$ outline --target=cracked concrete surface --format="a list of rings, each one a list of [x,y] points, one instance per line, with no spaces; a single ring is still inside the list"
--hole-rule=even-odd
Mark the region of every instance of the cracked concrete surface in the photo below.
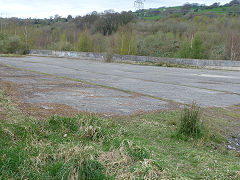
[[[24,102],[22,104],[32,104],[44,110],[54,110],[57,104],[58,106],[58,111],[72,111],[71,108],[75,109],[80,112],[85,112],[98,113],[108,115],[127,115],[155,110],[164,109],[175,108],[176,105],[153,98],[140,95],[136,93],[128,93],[121,91],[88,84],[80,82],[58,78],[51,76],[15,69],[0,65],[0,84],[8,94],[9,93],[9,89],[14,88],[11,92],[15,98],[20,98]],[[7,81],[9,87],[5,87],[4,83],[6,84]],[[31,111],[32,108],[29,109],[24,111]],[[73,114],[78,114],[75,110]],[[62,107],[58,105],[67,105]],[[66,109],[66,106],[71,107]],[[9,86],[10,82],[11,86]]]
[[[95,86],[85,89],[77,87],[64,87],[61,91],[35,92],[34,97],[25,97],[26,101],[32,103],[44,103],[49,101],[67,104],[82,111],[95,112],[106,112],[120,114],[131,114],[135,112],[144,110],[148,111],[174,107],[170,102],[189,104],[195,101],[200,105],[204,107],[225,107],[240,104],[240,72],[234,71],[207,70],[201,69],[188,69],[146,66],[108,63],[86,60],[79,60],[62,58],[36,57],[22,57],[20,58],[0,58],[0,62],[6,64],[16,67],[63,77],[76,79],[98,84],[103,86]],[[39,80],[35,80],[28,77],[30,81],[37,81],[32,83],[39,88],[47,88],[51,85],[39,85]],[[16,79],[12,78],[12,82],[17,81],[17,83],[24,83],[24,78],[18,78]],[[131,99],[132,94],[127,91],[140,95]],[[105,88],[104,86],[115,88],[116,89]],[[77,85],[79,82],[72,81]],[[71,81],[62,79],[61,81]]]

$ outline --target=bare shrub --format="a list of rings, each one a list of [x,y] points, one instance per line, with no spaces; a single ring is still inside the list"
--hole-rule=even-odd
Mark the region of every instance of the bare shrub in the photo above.
[[[227,55],[231,60],[240,60],[240,33],[238,32],[232,32],[230,35],[229,33],[227,45],[226,47]]]

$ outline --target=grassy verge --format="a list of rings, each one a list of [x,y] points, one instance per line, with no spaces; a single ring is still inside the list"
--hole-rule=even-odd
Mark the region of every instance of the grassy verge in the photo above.
[[[0,54],[0,57],[24,57],[24,55],[16,54]]]
[[[228,117],[235,118],[239,118],[239,113],[226,111],[222,111],[218,109],[212,111],[225,116],[212,116],[210,112],[204,115],[203,121],[205,126],[211,127],[205,132],[203,138],[196,139],[180,140],[172,136],[175,133],[181,111],[175,111],[154,113],[138,116],[115,118],[103,118],[92,115],[81,115],[74,117],[52,117],[48,119],[40,121],[34,118],[23,115],[18,111],[8,97],[1,90],[0,93],[0,160],[0,179],[109,179],[208,179],[240,179],[240,171],[239,154],[232,151],[228,151],[223,145],[225,141],[224,136],[224,130],[221,125],[224,118]],[[224,127],[229,124],[223,124]]]
[[[190,69],[188,68],[195,69],[200,69],[200,67],[187,65],[179,64],[170,63],[164,62],[139,62],[135,61],[129,62],[131,61],[126,61],[124,62],[115,62],[113,63],[128,64],[138,65],[149,66],[153,66],[168,67],[182,68],[186,68]]]

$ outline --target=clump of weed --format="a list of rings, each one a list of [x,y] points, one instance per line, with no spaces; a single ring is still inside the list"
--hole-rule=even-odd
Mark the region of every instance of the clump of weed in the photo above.
[[[146,159],[150,158],[150,154],[146,149],[135,144],[130,141],[126,140],[124,140],[123,143],[123,145],[126,150],[128,154],[132,159],[136,161],[138,160],[143,161],[145,159]]]
[[[131,173],[132,171],[132,176],[136,178],[137,179],[162,179],[159,177],[162,177],[164,169],[163,163],[162,162],[150,159],[146,159],[143,161],[141,161],[133,165],[130,169]]]
[[[202,136],[201,125],[200,120],[201,116],[200,111],[200,107],[195,103],[194,103],[189,107],[184,108],[184,109],[181,115],[180,120],[179,126],[177,130],[177,136],[179,137],[183,136],[193,138],[197,138]]]
[[[88,160],[83,163],[79,172],[79,176],[83,179],[106,179],[105,171],[105,167],[97,161],[93,160]]]
[[[50,130],[48,134],[53,136],[57,135],[57,136],[61,134],[61,137],[64,137],[64,139],[72,138],[76,139],[80,139],[88,141],[89,140],[96,141],[105,136],[109,132],[105,132],[104,127],[108,127],[108,123],[106,121],[94,116],[90,115],[78,115],[80,116],[72,117],[66,117],[54,116],[49,119],[47,127]]]
[[[106,169],[102,164],[95,160],[85,159],[80,165],[76,164],[78,166],[75,166],[73,172],[70,177],[66,178],[69,179],[80,179],[87,180],[96,179],[100,180],[111,179],[105,175],[106,173]]]
[[[108,50],[108,51],[105,56],[104,62],[109,63],[113,62],[113,54],[112,50]]]

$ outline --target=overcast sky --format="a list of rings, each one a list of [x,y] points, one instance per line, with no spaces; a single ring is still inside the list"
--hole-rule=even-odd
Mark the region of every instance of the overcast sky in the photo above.
[[[79,15],[84,15],[93,11],[102,12],[102,11],[112,9],[119,12],[122,11],[134,10],[134,0],[108,0],[104,1],[100,0],[0,0],[0,17],[13,17],[30,18],[28,17],[35,18],[47,18],[56,14],[65,17],[70,14],[74,16]],[[181,5],[187,2],[192,3],[196,3],[205,4],[209,5],[215,2],[221,2],[221,4],[225,4],[231,0],[197,0],[193,1],[181,0],[176,0],[172,1],[166,0],[145,0],[145,8],[155,8],[164,6],[169,7],[167,6],[172,6]]]

